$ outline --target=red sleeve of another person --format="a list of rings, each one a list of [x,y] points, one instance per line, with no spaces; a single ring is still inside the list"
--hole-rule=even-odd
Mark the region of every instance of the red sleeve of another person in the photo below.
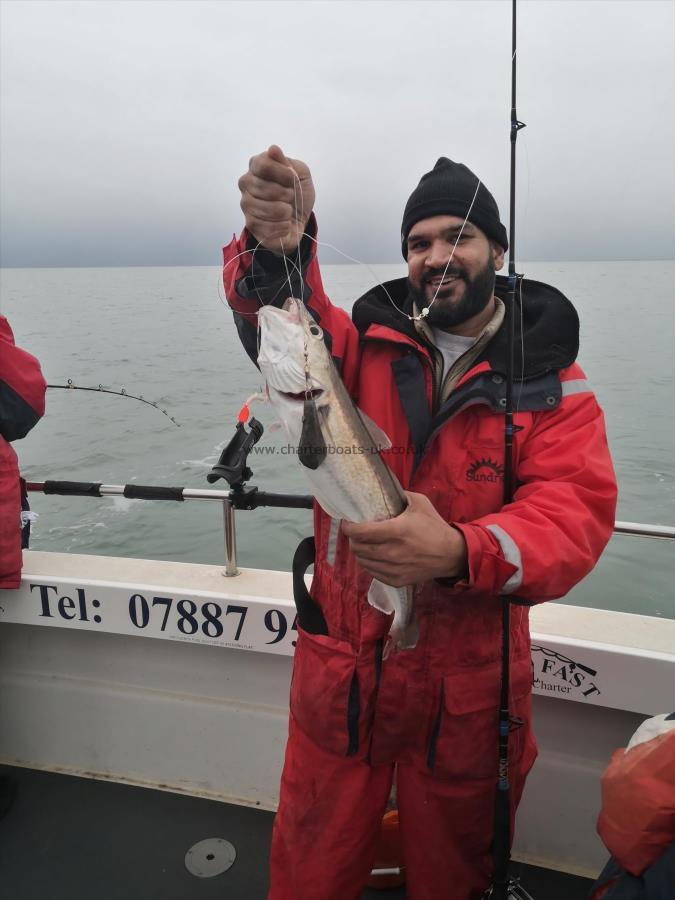
[[[44,414],[46,385],[39,363],[31,354],[15,345],[13,334],[6,318],[0,316],[0,435],[8,442],[24,437]]]
[[[46,385],[38,362],[32,355],[16,346],[10,326],[6,319],[0,315],[0,589],[12,589],[19,586],[22,562],[21,543],[21,495],[19,471],[16,454],[9,442],[24,437],[44,413]]]

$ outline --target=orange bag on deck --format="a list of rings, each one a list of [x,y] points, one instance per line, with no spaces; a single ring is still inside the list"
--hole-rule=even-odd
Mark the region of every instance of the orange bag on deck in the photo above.
[[[370,878],[367,883],[368,888],[385,889],[404,885],[406,880],[405,867],[403,863],[402,840],[399,823],[399,815],[397,807],[397,769],[394,776],[386,808],[383,817],[376,847],[374,862]]]
[[[621,749],[615,752],[602,778],[602,810],[598,820],[597,830],[605,845],[621,866],[629,873],[638,876],[655,861],[675,839],[675,713],[674,716],[659,716],[646,721],[636,733],[627,750]]]
[[[367,884],[370,888],[385,889],[401,886],[405,883],[405,869],[402,856],[402,845],[399,827],[398,809],[391,809],[384,814],[377,846],[373,871],[392,869],[399,869],[399,874],[372,874]]]

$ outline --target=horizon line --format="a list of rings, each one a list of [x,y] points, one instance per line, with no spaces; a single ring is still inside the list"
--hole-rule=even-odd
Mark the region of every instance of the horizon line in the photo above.
[[[0,264],[0,270],[25,269],[94,269],[179,268],[222,268],[222,263],[106,263],[108,264],[58,265],[26,265]],[[532,259],[517,263],[518,267],[533,264],[573,263],[624,262],[675,262],[675,256],[671,257],[626,257],[584,258]],[[352,267],[374,265],[391,266],[395,265],[406,266],[405,261],[365,261],[361,263],[343,262],[327,262],[322,265]]]

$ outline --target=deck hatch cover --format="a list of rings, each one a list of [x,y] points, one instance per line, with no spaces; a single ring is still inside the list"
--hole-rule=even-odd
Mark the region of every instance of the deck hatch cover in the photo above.
[[[217,876],[228,870],[234,862],[236,857],[235,847],[227,840],[219,838],[209,838],[198,842],[189,849],[185,857],[185,865],[188,871],[196,877],[205,878]]]

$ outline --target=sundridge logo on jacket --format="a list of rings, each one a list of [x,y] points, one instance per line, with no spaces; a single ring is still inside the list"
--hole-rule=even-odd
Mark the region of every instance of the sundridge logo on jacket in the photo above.
[[[475,483],[492,483],[503,482],[504,476],[504,467],[498,462],[489,457],[487,458],[483,457],[472,462],[466,473],[466,480]]]
[[[543,693],[565,696],[570,699],[588,697],[601,694],[600,690],[596,683],[597,671],[585,665],[571,660],[553,649],[534,644],[531,645],[532,660],[533,688]]]

